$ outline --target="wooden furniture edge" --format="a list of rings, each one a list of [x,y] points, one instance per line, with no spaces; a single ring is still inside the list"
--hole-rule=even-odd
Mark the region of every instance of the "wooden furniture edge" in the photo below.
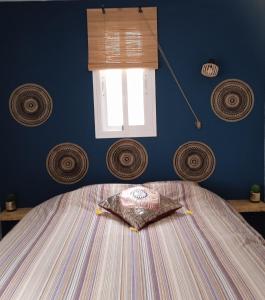
[[[18,221],[22,219],[32,208],[18,208],[14,211],[12,211],[10,212],[5,210],[1,212],[0,213],[0,221]]]
[[[240,199],[238,200],[226,200],[231,206],[239,212],[265,212],[265,202],[262,201],[255,203],[245,199],[240,201]],[[17,208],[15,211],[9,212],[5,210],[1,212],[0,213],[0,221],[18,221],[22,219],[32,208]]]
[[[255,203],[245,199],[246,200],[227,200],[228,203],[235,209],[239,212],[265,212],[265,202],[262,201]]]

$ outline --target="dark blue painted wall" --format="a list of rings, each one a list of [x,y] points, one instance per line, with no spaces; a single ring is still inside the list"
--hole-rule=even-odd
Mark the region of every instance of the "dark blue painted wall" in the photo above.
[[[177,147],[190,140],[199,140],[208,144],[214,150],[217,161],[216,169],[211,178],[201,184],[227,198],[247,197],[251,183],[263,183],[263,114],[264,92],[264,56],[265,50],[263,37],[265,26],[262,0],[224,0],[220,1],[204,0],[176,1],[162,0],[160,1],[133,1],[127,2],[129,6],[148,5],[158,6],[158,23],[159,39],[203,125],[201,131],[195,128],[193,119],[166,68],[164,63],[160,58],[160,67],[156,74],[158,137],[137,139],[146,147],[149,154],[149,164],[147,170],[136,182],[177,179],[172,166],[172,157]],[[53,195],[74,189],[87,184],[119,181],[108,172],[105,163],[105,155],[108,148],[116,139],[96,140],[94,136],[93,95],[91,73],[87,69],[87,53],[86,8],[101,6],[102,1],[83,1],[79,2],[0,3],[0,71],[1,173],[0,196],[2,203],[7,193],[17,192],[19,206],[31,206],[40,203]],[[54,106],[53,114],[44,125],[34,128],[28,128],[20,125],[13,120],[9,112],[8,103],[10,94],[19,84],[34,82],[46,87],[53,98]],[[213,88],[221,81],[229,78],[238,78],[247,82],[251,85],[255,94],[255,106],[251,114],[241,122],[229,123],[218,119],[211,110],[210,97]],[[77,184],[65,186],[57,183],[51,179],[46,171],[45,162],[48,151],[55,145],[64,142],[79,143],[87,152],[91,163],[86,177]],[[214,79],[207,79],[200,75],[201,65],[210,58],[214,58],[219,62],[221,69],[220,75]],[[105,7],[122,7],[125,1],[112,0],[105,3]]]

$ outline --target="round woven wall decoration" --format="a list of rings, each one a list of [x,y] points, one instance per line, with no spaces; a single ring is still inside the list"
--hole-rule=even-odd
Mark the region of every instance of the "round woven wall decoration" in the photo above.
[[[48,92],[42,87],[36,84],[29,83],[20,86],[15,89],[12,93],[9,100],[9,106],[10,112],[14,119],[19,123],[25,126],[32,127],[37,126],[45,122],[51,115],[53,106],[52,99]]]
[[[214,112],[221,120],[232,122],[239,121],[245,118],[251,111],[253,107],[254,103],[254,95],[252,90],[248,84],[240,80],[236,79],[229,79],[222,82],[216,86],[212,93],[211,98],[211,105]]]
[[[176,151],[173,160],[173,164],[175,171],[181,179],[188,180],[198,182],[204,181],[211,176],[214,171],[216,163],[214,154],[210,147],[203,143],[195,141],[191,141],[184,144],[179,147]]]
[[[89,163],[87,155],[85,151],[79,146],[75,144],[69,143],[63,143],[58,145],[51,149],[47,157],[46,162],[46,167],[49,174],[53,179],[59,183],[66,184],[73,184],[81,180],[86,174],[88,169]]]
[[[106,157],[106,163],[109,170],[114,176],[120,179],[125,180],[132,180],[140,176],[145,170],[147,166],[148,162],[148,155],[145,149],[142,144],[141,144],[135,140],[131,139],[121,139],[113,144],[108,150]]]

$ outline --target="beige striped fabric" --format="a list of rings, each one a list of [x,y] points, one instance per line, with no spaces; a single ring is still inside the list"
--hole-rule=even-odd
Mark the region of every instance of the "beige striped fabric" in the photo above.
[[[244,221],[242,217],[226,204],[224,200],[194,183],[180,181],[151,182],[144,186],[157,190],[160,194],[180,201],[183,207],[175,213],[137,232],[130,231],[129,227],[114,215],[95,215],[95,209],[99,201],[134,185],[124,184],[107,184],[87,186],[78,190],[55,197],[34,208],[0,243],[0,299],[28,300],[45,299],[77,299],[132,300],[159,299],[163,300],[176,299],[206,300],[211,299],[265,299],[265,240]],[[188,214],[189,209],[193,214]]]

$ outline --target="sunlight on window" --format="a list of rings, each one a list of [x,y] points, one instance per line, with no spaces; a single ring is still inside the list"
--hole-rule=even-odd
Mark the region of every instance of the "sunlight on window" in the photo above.
[[[144,70],[142,69],[127,69],[127,84],[128,106],[128,121],[129,125],[144,125],[145,122],[144,117],[144,90],[143,86],[144,84],[144,80],[143,76],[144,74]]]
[[[140,68],[128,69],[111,69],[93,70],[94,113],[95,121],[95,134],[96,138],[120,138],[157,136],[156,119],[155,84],[155,69],[144,69]]]
[[[107,110],[107,125],[111,127],[116,126],[122,126],[123,124],[123,113],[122,92],[122,71],[120,70],[105,70],[104,72],[106,80],[106,88]]]

